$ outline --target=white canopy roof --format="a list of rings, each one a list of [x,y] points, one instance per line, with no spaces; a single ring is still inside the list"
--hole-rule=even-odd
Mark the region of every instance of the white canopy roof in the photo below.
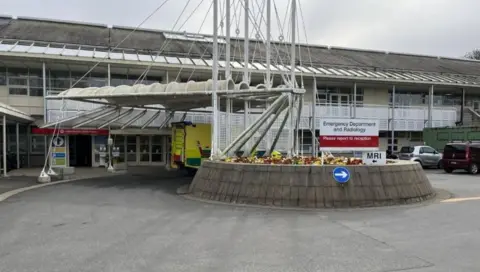
[[[204,82],[196,82],[192,81],[185,83],[172,82],[167,84],[155,83],[150,85],[138,84],[131,86],[123,85],[115,87],[110,86],[102,87],[80,88],[73,88],[62,92],[55,96],[50,96],[46,99],[68,99],[84,101],[95,100],[106,103],[119,106],[134,106],[155,105],[160,104],[170,110],[175,110],[179,111],[197,108],[203,108],[211,106],[211,97],[213,86],[213,80],[209,80]],[[220,96],[230,96],[234,98],[254,100],[259,99],[264,101],[267,97],[276,97],[282,92],[292,92],[292,89],[273,89],[267,90],[262,84],[252,89],[245,83],[235,84],[233,80],[219,80],[217,94]],[[243,103],[238,103],[233,107],[243,107]]]

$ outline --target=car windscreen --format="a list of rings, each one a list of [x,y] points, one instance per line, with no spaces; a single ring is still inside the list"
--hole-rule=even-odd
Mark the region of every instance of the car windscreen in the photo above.
[[[400,150],[400,153],[413,153],[414,151],[414,147],[410,146],[404,146],[406,147],[402,147]]]
[[[443,154],[444,158],[452,158],[454,154],[456,159],[457,158],[460,159],[459,154],[460,156],[464,155],[463,156],[465,155],[467,146],[464,144],[447,144],[444,148]]]

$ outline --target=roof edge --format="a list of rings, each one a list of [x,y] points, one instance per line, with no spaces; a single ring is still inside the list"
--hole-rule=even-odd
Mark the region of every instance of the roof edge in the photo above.
[[[181,35],[201,35],[204,37],[213,38],[212,34],[195,33],[183,31],[173,31],[157,29],[142,28],[138,28],[130,26],[113,25],[101,24],[67,20],[32,17],[18,17],[6,15],[0,15],[1,18],[17,20],[33,21],[55,23],[62,23],[72,25],[77,25],[95,27],[108,28],[133,31],[135,29],[138,31],[142,31],[161,34],[167,33]],[[480,60],[476,60],[458,57],[440,56],[422,54],[399,52],[377,49],[367,49],[350,47],[346,47],[326,45],[317,45],[309,43],[305,43],[297,42],[297,45],[302,46],[307,46],[313,48],[317,48],[333,50],[341,50],[361,52],[385,54],[389,54],[406,56],[417,57],[423,57],[437,59],[471,62],[478,63]],[[272,43],[281,44],[286,43],[278,40],[272,40]],[[255,42],[264,42],[261,40],[251,38],[250,41]],[[243,37],[232,37],[232,39],[239,40],[243,40]],[[225,36],[218,36],[221,38],[225,38]]]
[[[73,25],[84,26],[95,27],[108,28],[108,25],[104,24],[96,23],[91,23],[76,21],[65,20],[57,19],[42,18],[32,17],[27,17],[21,16],[23,17],[17,17],[16,20],[31,21],[43,22],[54,23],[59,23]]]

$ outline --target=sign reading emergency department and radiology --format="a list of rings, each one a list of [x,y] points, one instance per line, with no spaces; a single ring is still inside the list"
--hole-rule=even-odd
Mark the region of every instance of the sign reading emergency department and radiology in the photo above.
[[[321,151],[376,151],[379,147],[379,120],[363,119],[321,119],[319,130],[320,130],[319,143],[319,147]]]

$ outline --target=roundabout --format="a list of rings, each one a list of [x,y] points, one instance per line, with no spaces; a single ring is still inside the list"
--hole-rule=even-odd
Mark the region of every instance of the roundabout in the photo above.
[[[387,206],[422,202],[435,196],[435,192],[421,166],[417,163],[406,161],[397,161],[383,165],[365,165],[361,164],[345,165],[319,165],[236,163],[217,161],[204,161],[194,178],[188,191],[191,196],[201,199],[232,203],[286,207],[321,208],[346,208]]]

